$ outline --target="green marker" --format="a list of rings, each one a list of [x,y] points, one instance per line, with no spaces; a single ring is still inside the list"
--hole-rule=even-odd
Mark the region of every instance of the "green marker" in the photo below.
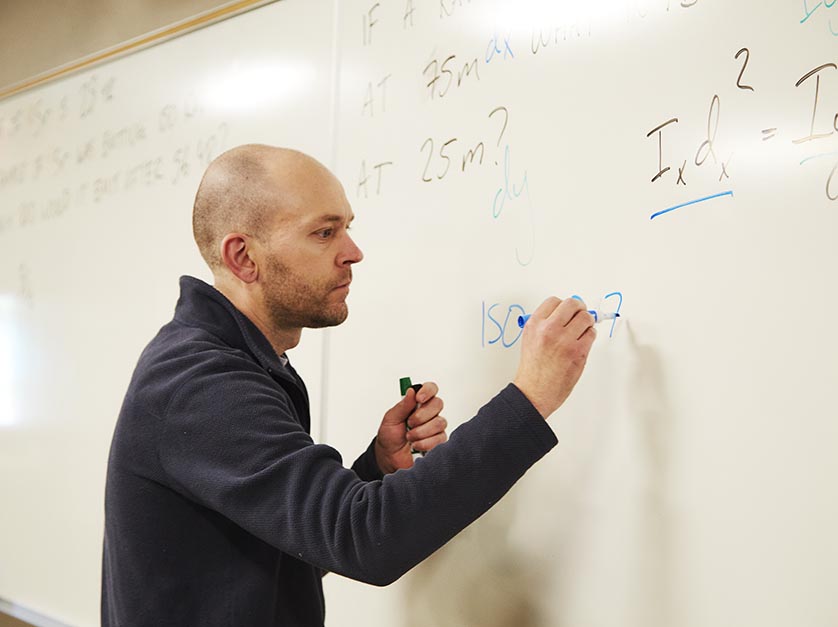
[[[407,390],[410,388],[414,389],[414,391],[418,393],[422,386],[421,384],[412,384],[411,377],[404,377],[400,379],[400,390],[402,396],[406,395]]]
[[[421,384],[412,384],[411,377],[404,377],[400,379],[400,390],[402,397],[406,395],[408,389],[413,389],[418,395],[418,393],[422,386]],[[424,457],[426,453],[425,451],[416,451],[411,446],[411,454],[418,454]],[[406,422],[406,427],[409,432],[410,428]]]

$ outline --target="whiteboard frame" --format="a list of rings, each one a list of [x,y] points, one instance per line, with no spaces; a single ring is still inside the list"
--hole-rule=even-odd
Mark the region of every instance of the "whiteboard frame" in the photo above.
[[[16,604],[0,597],[0,617],[7,616],[23,621],[35,627],[70,627],[70,626]]]
[[[86,69],[100,65],[159,44],[263,6],[279,1],[280,0],[233,0],[213,9],[210,9],[179,21],[117,44],[113,46],[59,66],[18,82],[7,86],[0,86],[0,102],[10,97]]]

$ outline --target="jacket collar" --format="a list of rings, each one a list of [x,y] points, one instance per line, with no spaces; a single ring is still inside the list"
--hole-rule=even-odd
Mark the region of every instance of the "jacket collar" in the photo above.
[[[199,279],[189,276],[182,276],[179,281],[181,293],[175,311],[174,318],[183,324],[204,328],[216,335],[230,345],[250,352],[260,365],[272,374],[284,373],[285,369],[282,361],[266,337],[251,320],[236,308],[230,300],[214,287]]]

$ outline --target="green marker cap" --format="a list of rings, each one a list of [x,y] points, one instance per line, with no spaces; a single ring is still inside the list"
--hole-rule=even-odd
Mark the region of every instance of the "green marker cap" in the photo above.
[[[404,377],[399,379],[401,395],[405,396],[408,389],[412,386],[412,382],[410,377]]]

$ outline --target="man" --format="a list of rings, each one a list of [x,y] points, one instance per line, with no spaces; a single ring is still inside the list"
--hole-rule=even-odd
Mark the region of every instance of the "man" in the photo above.
[[[493,505],[557,441],[545,419],[564,402],[580,376],[595,335],[592,318],[579,300],[549,298],[534,313],[523,333],[520,365],[515,380],[448,438],[437,386],[428,382],[387,411],[369,448],[348,470],[335,450],[310,440],[307,390],[284,354],[299,343],[302,328],[338,325],[345,320],[352,266],[363,258],[347,231],[354,216],[340,183],[322,164],[296,151],[250,144],[227,151],[209,166],[196,195],[193,218],[195,239],[214,276],[214,287],[184,276],[173,320],[163,327],[141,355],[116,425],[108,467],[102,598],[102,626],[317,626],[325,621],[321,578],[328,570],[375,585],[388,585],[436,550]],[[410,448],[431,452],[414,466]]]

